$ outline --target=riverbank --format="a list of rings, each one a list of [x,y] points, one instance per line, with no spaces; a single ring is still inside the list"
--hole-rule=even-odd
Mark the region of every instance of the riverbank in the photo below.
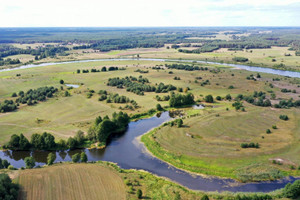
[[[5,170],[15,182],[21,185],[20,198],[21,199],[26,196],[30,196],[34,199],[46,199],[46,198],[54,195],[64,197],[62,196],[83,195],[92,198],[102,198],[109,197],[109,199],[136,199],[136,192],[140,189],[143,194],[143,198],[160,199],[185,199],[193,199],[200,200],[205,194],[211,199],[236,199],[240,196],[246,196],[251,200],[254,196],[259,197],[279,198],[281,194],[281,189],[270,193],[238,193],[224,192],[220,193],[216,192],[205,192],[190,190],[171,181],[156,176],[148,172],[141,170],[125,170],[112,163],[100,161],[96,163],[83,163],[79,164],[69,163],[58,163],[51,166],[46,166],[36,169],[14,170]],[[68,186],[71,181],[73,186],[67,191],[57,191],[58,185]],[[90,191],[90,188],[99,187],[96,194]],[[36,188],[42,187],[45,189],[42,191],[37,191]],[[95,181],[100,182],[97,186],[92,185]],[[56,182],[55,188],[51,183]],[[103,185],[104,183],[108,186]]]
[[[141,140],[152,155],[180,169],[200,174],[225,178],[230,178],[244,182],[256,182],[280,179],[289,176],[300,176],[300,171],[298,166],[289,165],[288,160],[283,158],[295,155],[294,150],[297,151],[297,141],[293,144],[287,141],[280,144],[276,138],[282,134],[288,135],[288,130],[283,127],[286,126],[294,127],[293,123],[298,123],[294,121],[287,125],[285,124],[279,125],[282,133],[273,133],[272,137],[268,136],[269,139],[263,139],[260,143],[261,147],[260,150],[245,150],[239,149],[239,143],[233,140],[241,140],[238,136],[234,136],[235,139],[230,139],[231,135],[225,129],[238,129],[233,122],[232,128],[220,127],[216,124],[228,124],[221,119],[223,118],[238,123],[242,120],[246,120],[245,115],[239,114],[235,117],[235,111],[231,114],[227,111],[219,111],[206,115],[198,116],[184,120],[184,124],[187,128],[172,128],[163,125],[154,129],[142,136]],[[261,133],[260,129],[264,130],[262,123],[256,123],[256,130],[248,130],[252,134],[256,132]],[[277,149],[273,147],[271,150],[268,146],[269,140],[274,140],[273,145],[281,147]],[[273,164],[277,161],[272,162],[273,158],[282,158],[282,164]],[[247,115],[259,115],[257,110],[248,110],[251,114]],[[263,111],[265,117],[274,114],[270,111]],[[221,136],[212,136],[217,135],[216,129],[224,131]],[[194,127],[194,124],[199,124],[200,127]],[[238,119],[230,119],[231,115]],[[209,123],[211,128],[204,126]],[[242,134],[247,135],[244,129]],[[205,135],[201,130],[202,128],[205,132]],[[217,147],[222,150],[217,151]],[[223,116],[217,118],[214,116]],[[235,134],[239,135],[239,131]],[[234,155],[231,151],[235,151]],[[214,130],[212,133],[210,129]],[[289,150],[291,146],[291,153]]]

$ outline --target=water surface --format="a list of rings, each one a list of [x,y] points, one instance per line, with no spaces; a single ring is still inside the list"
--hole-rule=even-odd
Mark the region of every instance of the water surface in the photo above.
[[[100,59],[88,60],[70,61],[62,62],[52,63],[32,64],[20,66],[15,68],[1,69],[0,72],[5,71],[10,71],[18,69],[23,69],[35,67],[40,67],[54,65],[62,64],[75,63],[95,62],[106,61],[115,61],[134,60],[149,61],[170,62],[168,61],[181,62],[202,63],[215,64],[232,67],[234,68],[243,69],[249,71],[267,73],[285,76],[291,77],[300,78],[300,72],[289,71],[274,69],[255,66],[250,66],[239,64],[231,64],[215,62],[212,62],[196,60],[172,59],[165,59],[145,58],[138,58],[140,59],[132,58],[117,58],[113,59]]]
[[[231,179],[223,179],[215,177],[211,178],[207,178],[189,173],[171,166],[168,164],[150,155],[143,144],[139,142],[138,137],[152,129],[171,119],[168,112],[161,113],[161,115],[146,119],[144,119],[134,122],[130,122],[127,130],[123,135],[114,137],[106,149],[97,150],[99,149],[88,150],[88,149],[69,151],[62,151],[56,152],[56,158],[55,162],[66,161],[71,161],[71,156],[85,150],[89,161],[98,161],[100,160],[113,162],[118,164],[121,168],[128,169],[142,169],[152,173],[169,179],[182,185],[194,190],[213,191],[251,192],[269,192],[284,187],[287,183],[295,181],[296,179],[292,177],[288,177],[281,180],[265,182],[241,184]],[[30,156],[34,157],[38,165],[45,165],[49,151],[35,151],[31,152],[27,151],[0,151],[0,157],[7,160],[16,167],[20,167],[24,166],[24,158]]]

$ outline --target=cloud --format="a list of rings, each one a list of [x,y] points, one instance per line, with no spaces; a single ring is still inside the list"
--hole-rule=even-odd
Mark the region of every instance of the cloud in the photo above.
[[[28,26],[69,26],[136,26],[239,26],[243,25],[256,26],[300,26],[300,21],[294,18],[299,18],[300,0],[250,0],[188,0],[184,1],[164,0],[113,0],[109,1],[89,0],[53,0],[49,1],[25,0],[16,0],[10,1],[4,0],[0,0],[0,9],[1,27]]]

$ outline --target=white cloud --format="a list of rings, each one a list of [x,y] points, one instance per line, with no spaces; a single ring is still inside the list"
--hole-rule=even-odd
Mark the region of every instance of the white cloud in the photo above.
[[[238,26],[242,25],[257,26],[300,26],[299,18],[300,0],[236,0],[188,0],[184,1],[174,0],[113,0],[109,1],[97,0],[54,0],[48,1],[26,0],[0,0],[0,27],[29,26],[66,26],[70,27],[75,26]]]

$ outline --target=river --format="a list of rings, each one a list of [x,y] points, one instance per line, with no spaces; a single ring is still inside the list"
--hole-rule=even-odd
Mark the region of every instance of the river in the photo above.
[[[118,164],[121,168],[128,169],[143,169],[159,176],[165,177],[191,189],[206,191],[212,191],[251,192],[268,192],[282,188],[288,183],[293,182],[297,179],[293,177],[287,177],[280,180],[255,183],[240,183],[231,179],[224,179],[216,177],[206,178],[183,171],[173,167],[166,163],[152,156],[147,152],[145,147],[137,138],[152,129],[171,119],[167,111],[158,116],[155,116],[147,119],[143,119],[135,122],[130,122],[127,130],[123,135],[113,138],[106,149],[99,150],[95,149],[91,150],[86,149],[84,150],[62,151],[56,152],[56,158],[55,162],[60,162],[71,161],[71,156],[82,151],[86,152],[89,161],[98,161],[100,160],[113,162]],[[235,64],[231,64],[189,60],[148,59],[144,58],[140,58],[138,60],[166,62],[167,61],[190,62],[217,64],[250,71],[267,73],[285,76],[300,78],[300,73],[298,72],[287,71],[258,67]],[[23,159],[28,156],[34,156],[37,165],[44,165],[49,152],[45,151],[35,151],[31,152],[27,151],[0,151],[0,157],[3,159],[7,159],[14,167],[24,167],[24,163]],[[45,63],[37,65],[26,65],[15,68],[0,70],[0,72],[13,70],[47,66],[60,64],[73,63],[95,62],[102,61],[113,61],[136,60],[138,59],[125,58],[121,58],[119,59],[104,59],[90,60],[72,61],[56,63]]]
[[[135,122],[130,122],[127,131],[120,136],[113,137],[106,149],[94,149],[90,150],[86,149],[82,150],[64,151],[60,151],[56,152],[56,158],[55,162],[60,162],[71,161],[71,156],[82,151],[86,152],[89,161],[98,161],[100,160],[113,162],[118,164],[121,168],[128,169],[142,169],[152,173],[169,179],[191,189],[206,191],[212,191],[251,192],[267,192],[282,188],[288,183],[296,180],[296,178],[290,177],[275,181],[262,182],[256,183],[240,183],[231,179],[224,179],[216,177],[206,178],[178,169],[154,157],[147,152],[143,143],[139,142],[138,138],[153,128],[157,127],[163,123],[171,119],[168,112],[164,112],[159,116],[155,116],[147,119],[143,119]],[[34,156],[37,165],[44,165],[49,152],[45,151],[0,151],[0,157],[3,159],[7,159],[14,167],[24,167],[24,163],[23,159],[28,156]]]
[[[101,59],[87,60],[71,61],[52,63],[48,63],[36,64],[38,65],[33,64],[25,65],[14,68],[1,69],[0,72],[6,71],[10,71],[19,69],[23,69],[35,67],[40,67],[54,65],[62,64],[75,63],[95,62],[108,61],[116,61],[133,60],[150,61],[169,62],[167,61],[176,62],[189,62],[194,63],[192,62],[200,63],[215,64],[232,67],[234,68],[243,69],[249,71],[257,72],[274,74],[279,75],[297,78],[300,78],[300,72],[288,71],[281,70],[268,68],[252,66],[250,66],[239,64],[232,64],[213,62],[199,61],[193,60],[189,60],[179,59],[181,60],[175,59],[165,59],[145,58],[138,58],[140,59],[132,58],[117,58],[113,59]]]

